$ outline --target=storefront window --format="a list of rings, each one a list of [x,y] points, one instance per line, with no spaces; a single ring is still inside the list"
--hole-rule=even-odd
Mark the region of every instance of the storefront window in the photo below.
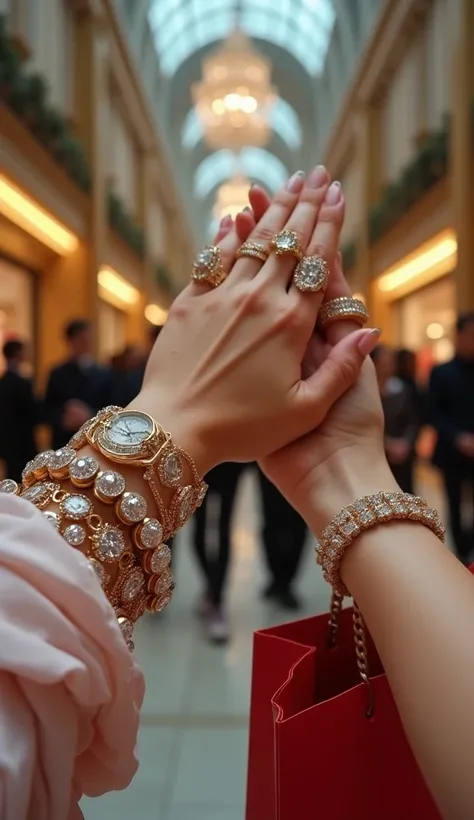
[[[455,286],[450,275],[408,296],[396,303],[398,332],[397,346],[413,350],[417,355],[417,368],[419,381],[425,384],[433,365],[447,360],[453,356],[453,337],[456,317],[455,308]]]
[[[31,273],[0,257],[0,373],[4,368],[4,363],[1,352],[4,342],[10,338],[19,338],[33,345],[34,339],[33,314],[34,284],[34,278]],[[32,350],[33,359],[36,351]]]

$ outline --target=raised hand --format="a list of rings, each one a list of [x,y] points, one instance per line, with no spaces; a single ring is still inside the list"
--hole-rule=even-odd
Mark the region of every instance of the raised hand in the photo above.
[[[296,261],[291,255],[277,256],[271,252],[265,264],[253,258],[234,259],[238,245],[237,226],[233,227],[219,242],[223,266],[229,273],[223,284],[213,290],[203,283],[189,285],[175,302],[149,361],[143,390],[137,405],[151,413],[195,456],[201,472],[224,460],[254,460],[280,448],[320,424],[334,403],[356,379],[365,356],[363,343],[368,331],[361,331],[344,339],[330,350],[320,368],[307,379],[301,379],[301,364],[312,334],[323,293],[301,292],[292,281]],[[326,170],[318,166],[307,179],[296,173],[279,192],[253,229],[250,238],[269,247],[271,238],[282,229],[296,231],[306,255],[318,253],[325,257],[335,252],[345,210],[338,184],[331,185]]]

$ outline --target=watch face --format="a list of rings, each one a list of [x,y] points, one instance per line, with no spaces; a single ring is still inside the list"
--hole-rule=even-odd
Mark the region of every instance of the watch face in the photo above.
[[[129,447],[133,450],[138,449],[143,442],[150,437],[153,431],[153,422],[149,417],[142,413],[129,411],[121,413],[111,420],[107,430],[107,440],[114,445],[121,447]]]

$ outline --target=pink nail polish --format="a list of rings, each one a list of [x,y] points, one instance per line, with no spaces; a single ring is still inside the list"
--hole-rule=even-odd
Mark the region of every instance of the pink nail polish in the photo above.
[[[321,187],[329,182],[328,174],[326,168],[322,165],[317,165],[313,170],[310,175],[308,179],[308,187],[313,188],[317,188]]]
[[[342,197],[342,191],[340,182],[336,181],[330,185],[327,192],[325,200],[326,204],[331,205],[335,205],[339,203]]]
[[[381,331],[378,327],[373,329],[367,330],[358,343],[358,347],[359,351],[363,356],[367,356],[371,354],[376,347],[379,341],[381,335]]]
[[[299,193],[303,187],[305,175],[303,171],[298,171],[290,177],[285,186],[287,191],[294,193]]]

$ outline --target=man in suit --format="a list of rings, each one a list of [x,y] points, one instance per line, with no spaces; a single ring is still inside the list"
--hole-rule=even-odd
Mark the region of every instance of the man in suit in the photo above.
[[[52,447],[56,449],[65,446],[73,434],[80,428],[83,423],[94,415],[97,410],[111,403],[113,398],[110,372],[95,363],[92,356],[92,340],[90,323],[84,319],[75,319],[67,325],[64,332],[66,342],[69,349],[69,355],[66,361],[53,369],[50,374],[45,395],[45,408],[46,416],[52,428]]]
[[[5,463],[8,477],[21,482],[21,475],[26,462],[35,457],[37,451],[34,435],[34,428],[40,421],[40,408],[33,391],[32,381],[21,374],[20,369],[26,358],[27,350],[25,343],[19,340],[10,340],[3,345],[3,354],[6,364],[6,371],[0,379],[0,457]]]
[[[443,473],[448,501],[451,532],[458,557],[465,563],[469,562],[470,555],[474,549],[474,524],[473,520],[474,504],[474,311],[459,315],[456,326],[455,356],[451,361],[433,368],[430,381],[428,399],[430,419],[438,435],[433,462]],[[465,499],[468,503],[469,522],[463,521],[463,506]]]

